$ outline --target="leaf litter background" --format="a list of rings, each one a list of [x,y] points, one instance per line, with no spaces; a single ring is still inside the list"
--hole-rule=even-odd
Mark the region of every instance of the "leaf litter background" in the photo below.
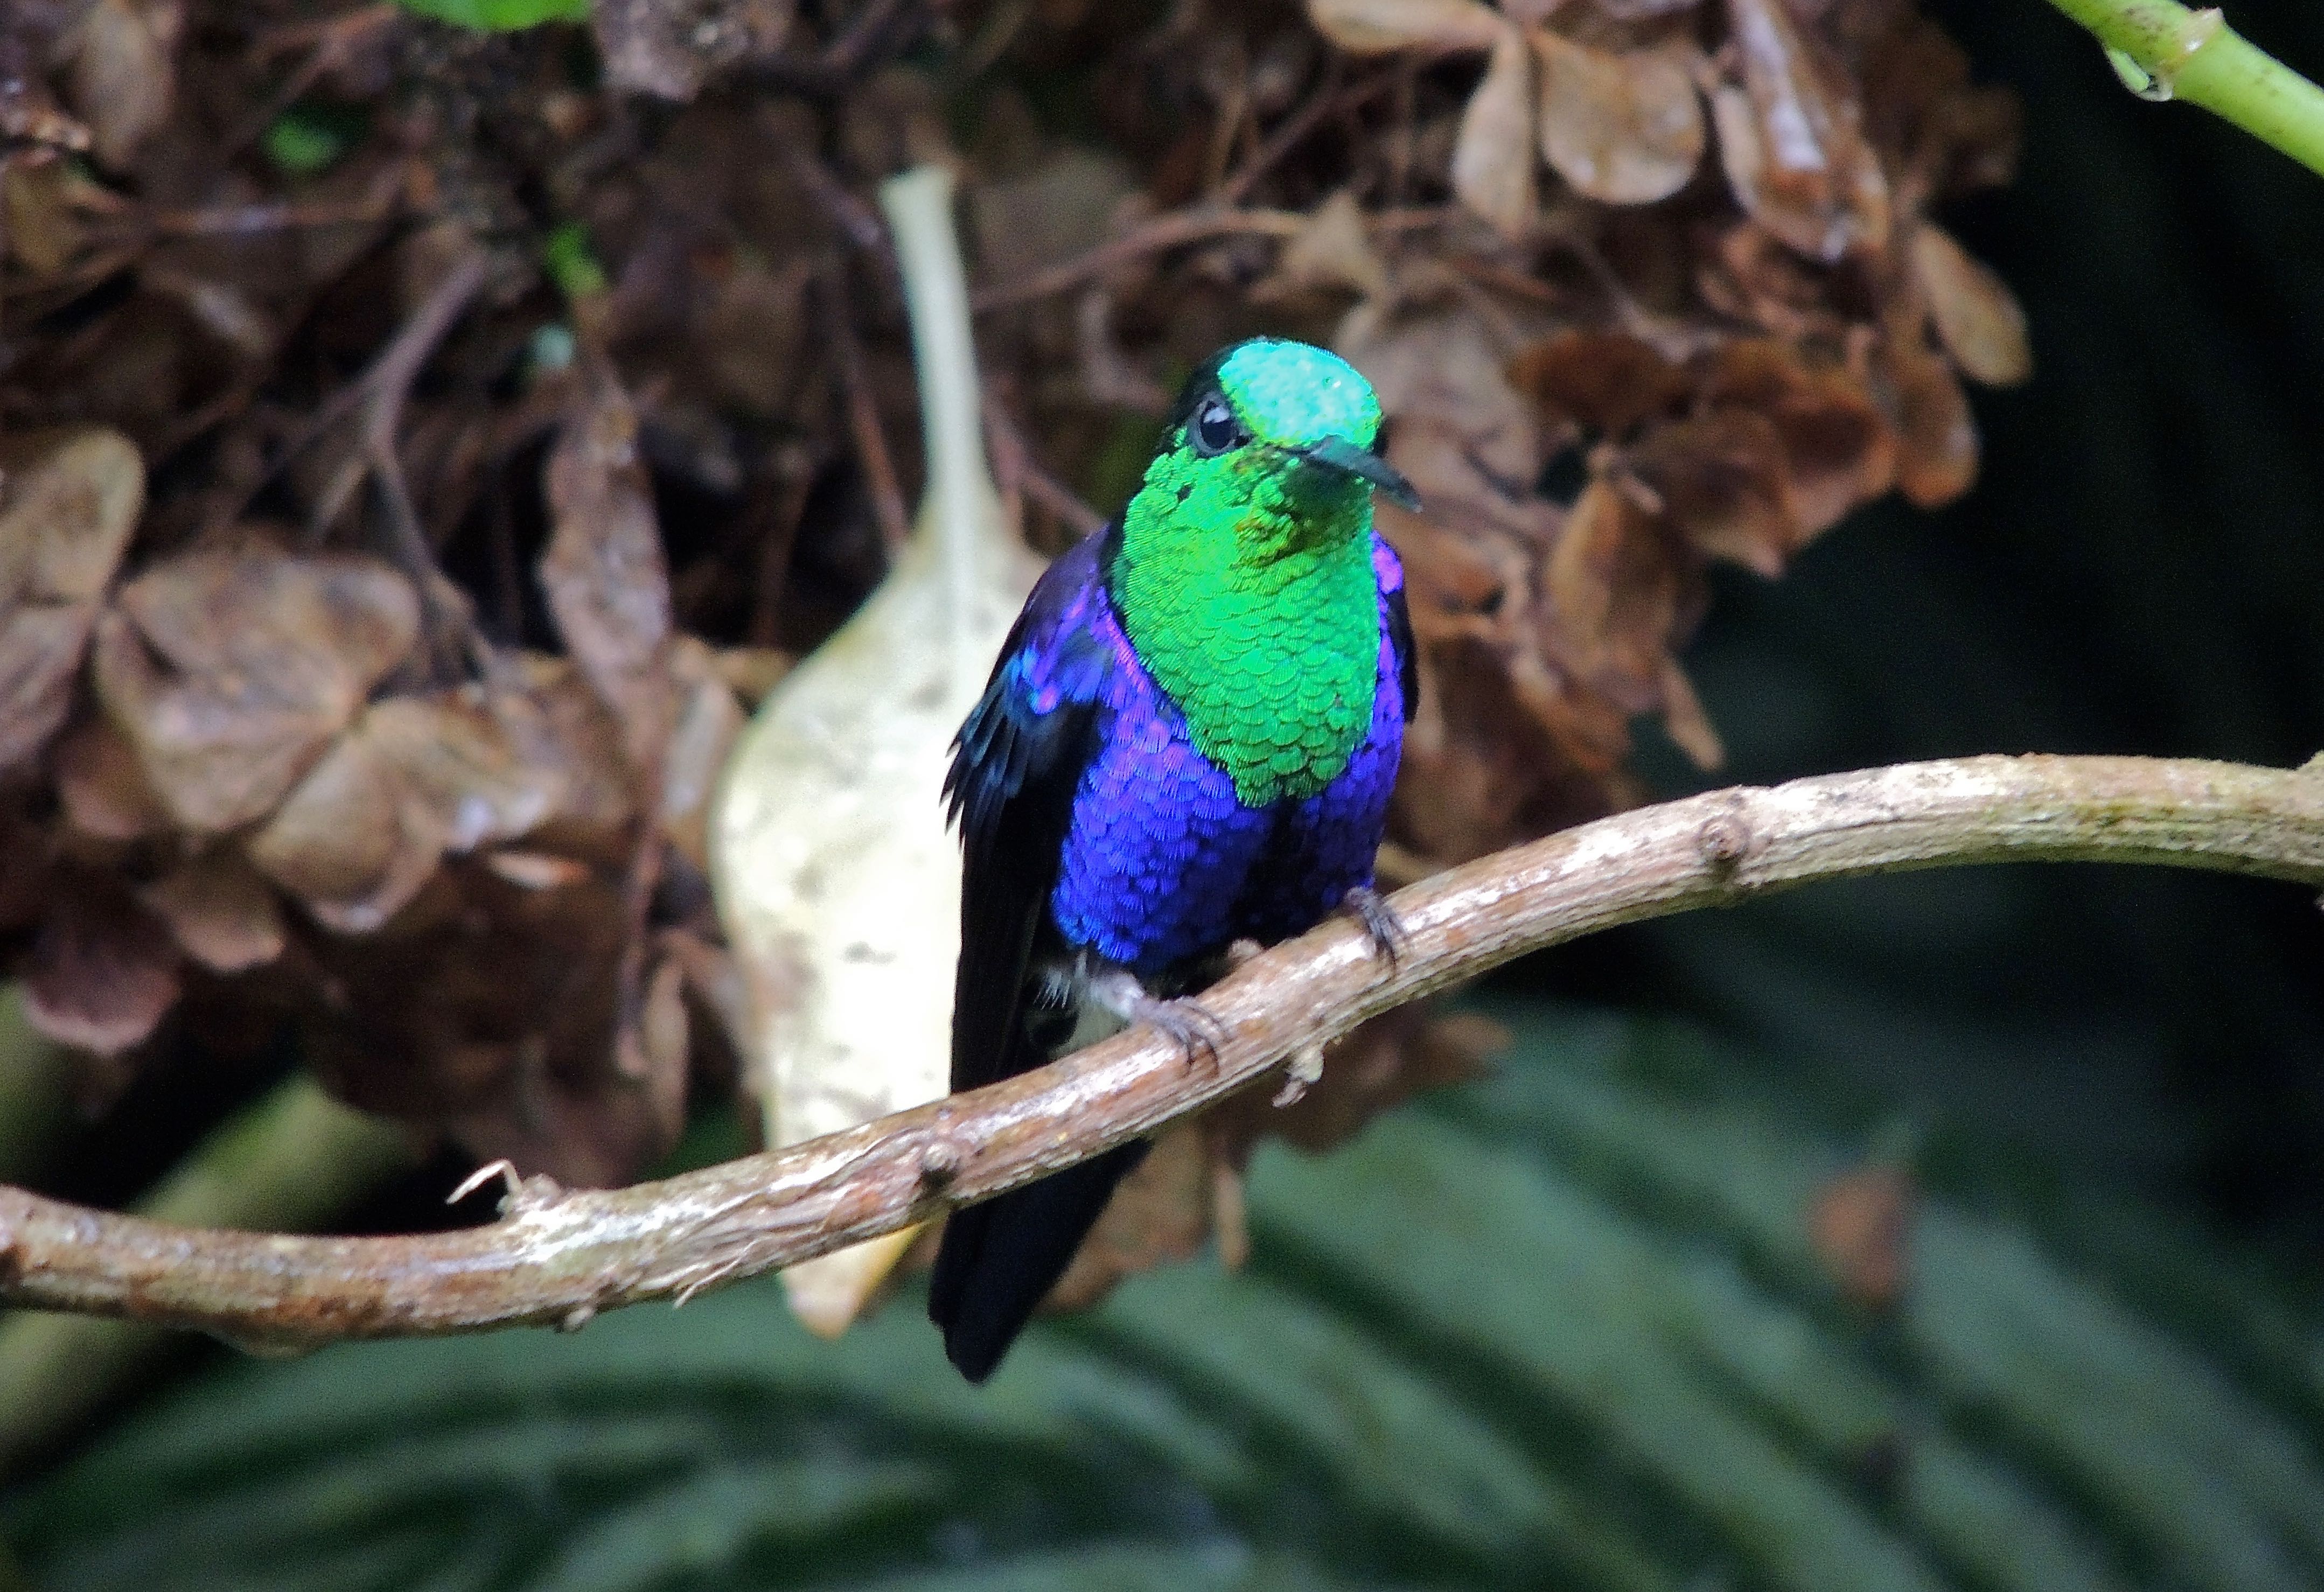
[[[440,1167],[499,1152],[582,1182],[630,1175],[733,1083],[691,790],[746,704],[879,575],[918,474],[910,382],[891,279],[862,220],[866,179],[939,148],[964,160],[976,281],[989,295],[1223,189],[1245,218],[980,320],[1001,484],[1046,548],[1120,493],[1176,369],[1248,328],[1335,339],[1379,379],[1432,519],[1398,522],[1432,667],[1397,836],[1414,859],[1452,858],[1644,795],[1628,728],[1663,789],[1731,742],[1739,778],[1992,747],[2180,750],[2295,762],[2317,739],[2315,467],[2295,443],[2322,320],[2301,178],[2185,116],[2141,121],[2055,17],[1949,17],[2029,99],[2028,191],[1976,205],[1965,253],[1930,207],[2006,173],[2011,113],[1897,9],[1572,4],[1542,16],[1440,7],[1093,16],[1065,7],[939,16],[902,72],[872,69],[925,23],[720,10],[709,64],[610,5],[598,17],[608,73],[684,109],[598,88],[569,38],[476,39],[399,17],[23,11],[17,37],[89,133],[10,106],[7,425],[11,507],[45,479],[79,501],[11,580],[9,725],[22,773],[7,869],[30,1011],[92,1059],[81,1087],[111,1113],[51,1182],[78,1193],[131,1192],[171,1101],[213,1112],[296,1049],[348,1097],[452,1136]],[[952,1392],[908,1302],[825,1348],[760,1290],[543,1339],[337,1351],[294,1368],[239,1367],[63,1472],[17,1514],[28,1561],[59,1584],[191,1575],[224,1539],[290,1584],[672,1585],[730,1571],[792,1585],[908,1572],[1226,1585],[1563,1579],[1584,1585],[2315,1585],[2318,1449],[2316,943],[2304,902],[2227,881],[1975,874],[1825,891],[1574,950],[1536,971],[1537,989],[1692,1009],[1786,1063],[1656,1063],[1692,1032],[1498,1008],[1523,1040],[1493,1075],[1315,1163],[1267,1154],[1253,1174],[1250,1271],[1171,1268],[1036,1343],[991,1397]],[[2023,342],[1976,252],[2002,260],[2033,306],[2044,380],[1985,406],[2000,477],[1962,511],[1853,522],[1778,585],[1760,584],[1853,504],[1895,489],[1926,505],[1966,489],[1977,457],[1955,377],[2021,375]],[[1392,1035],[1304,1107],[1328,1144],[1406,1084],[1474,1064],[1474,1017]],[[1156,1163],[1178,1169],[1118,1252],[1196,1246],[1240,1123]],[[1852,180],[1803,193],[1748,127],[1794,94]],[[1683,1121],[1717,1107],[1766,1117],[1766,1160],[1709,1188]],[[2289,1264],[2185,1259],[2131,1196],[2194,1208]],[[167,103],[92,87],[105,61],[173,80]],[[1628,1150],[1589,1139],[1591,1087],[1625,1101]],[[1931,1201],[1880,1163],[1915,1141]]]

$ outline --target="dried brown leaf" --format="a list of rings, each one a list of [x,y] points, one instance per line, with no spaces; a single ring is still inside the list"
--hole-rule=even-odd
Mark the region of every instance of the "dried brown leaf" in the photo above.
[[[24,433],[0,441],[0,769],[33,757],[63,723],[99,600],[115,570],[143,506],[144,470],[137,450],[115,431],[95,428]]]
[[[64,275],[88,240],[88,229],[68,201],[75,179],[64,161],[50,161],[37,164],[12,162],[0,174],[0,205],[5,205],[5,249],[37,280]]]
[[[1279,277],[1292,285],[1350,289],[1366,297],[1381,298],[1388,292],[1388,271],[1366,233],[1361,211],[1351,189],[1337,190],[1310,215],[1299,232],[1287,242],[1278,261]]]
[[[415,790],[382,737],[374,733],[369,713],[334,744],[245,844],[249,860],[270,879],[298,899],[326,926],[347,934],[376,931],[417,895],[437,869],[447,836],[435,807]]]
[[[1568,329],[1520,352],[1509,369],[1511,383],[1532,399],[1552,422],[1583,428],[1605,437],[1621,437],[1645,420],[1670,412],[1683,401],[1693,385],[1685,373],[1644,340],[1622,332]]]
[[[1910,1172],[1899,1166],[1873,1164],[1833,1177],[1815,1192],[1805,1217],[1812,1248],[1843,1293],[1855,1302],[1876,1311],[1891,1308],[1900,1301],[1910,1280],[1910,1230],[1918,1192]]]
[[[1818,261],[1835,262],[1854,249],[1883,247],[1891,230],[1887,185],[1876,153],[1863,134],[1855,87],[1827,47],[1791,14],[1784,0],[1729,0],[1732,38],[1742,69],[1742,87],[1722,87],[1712,97],[1725,172],[1742,207],[1791,247]]]
[[[1973,87],[1968,56],[1931,20],[1909,15],[1897,20],[1863,61],[1863,97],[1868,126],[1877,143],[1933,192],[1948,194],[2008,183],[2014,174],[2022,118],[2015,96],[2006,89]]]
[[[169,120],[175,93],[174,48],[185,23],[181,0],[94,0],[75,30],[69,89],[72,106],[93,133],[92,152],[102,165],[117,170],[126,167],[141,144]]]
[[[695,320],[694,337],[712,393],[721,400],[762,417],[778,414],[799,381],[809,325],[805,315],[805,293],[814,268],[807,258],[794,258],[773,267],[740,250],[715,280],[712,297]]]
[[[1473,0],[1308,0],[1308,15],[1318,30],[1339,47],[1358,54],[1380,53],[1407,49],[1445,52],[1496,50],[1508,35],[1508,25],[1492,9]]]
[[[189,960],[217,973],[235,973],[273,962],[284,949],[287,935],[272,891],[244,859],[223,848],[190,860],[140,892],[140,899],[166,923],[176,943]]]
[[[80,875],[59,882],[23,973],[26,1016],[50,1038],[104,1055],[116,1055],[147,1038],[179,996],[178,952],[163,923],[124,891],[106,875]]]
[[[1699,549],[1773,577],[1805,538],[1791,499],[1789,469],[1780,436],[1766,415],[1754,410],[1729,409],[1657,427],[1626,455],[1626,465],[1655,493],[1664,514]]]
[[[1697,261],[1694,281],[1703,301],[1719,314],[1796,343],[1845,336],[1844,322],[1831,306],[1830,273],[1803,259],[1765,226],[1748,217],[1739,217],[1720,234],[1710,257]]]
[[[1661,707],[1664,664],[1692,615],[1692,572],[1681,561],[1667,534],[1624,492],[1607,481],[1595,481],[1583,489],[1540,575],[1543,603],[1554,621],[1552,654],[1563,672],[1586,684],[1598,702],[1589,707],[1601,727],[1595,739],[1614,759],[1628,751],[1628,717]],[[1559,694],[1556,717],[1545,720],[1563,732],[1560,741],[1587,746],[1567,694]],[[1693,422],[1659,429],[1632,455],[1633,465],[1665,435]],[[1702,451],[1698,442],[1671,450],[1681,460]],[[1776,446],[1770,433],[1762,445],[1771,454]]]
[[[588,865],[574,859],[526,850],[502,848],[489,852],[482,861],[497,877],[528,889],[541,890],[562,888],[586,881],[593,874]]]
[[[789,31],[795,14],[794,0],[595,0],[590,14],[607,81],[616,87],[681,101],[692,99],[714,73],[739,62],[769,58],[776,52]]]
[[[124,586],[98,625],[95,679],[107,712],[137,747],[151,782],[179,824],[198,833],[222,833],[264,816],[323,752],[376,683],[409,653],[417,632],[419,605],[407,581],[378,560],[346,555],[298,556],[256,547],[239,552],[196,552],[161,563]]]
[[[1506,236],[1521,237],[1530,230],[1536,214],[1534,145],[1534,102],[1531,60],[1522,32],[1508,24],[1493,46],[1488,68],[1463,112],[1451,164],[1452,188],[1462,202]]]
[[[1434,861],[1451,863],[1471,859],[1514,842],[1602,814],[1617,803],[1613,780],[1625,746],[1622,714],[1607,711],[1582,733],[1545,729],[1539,694],[1521,701],[1515,676],[1526,670],[1546,675],[1540,664],[1513,663],[1508,649],[1485,635],[1454,633],[1428,643],[1420,711],[1409,726],[1394,801],[1392,832]],[[1578,687],[1570,687],[1574,719],[1582,717],[1589,705]]]
[[[674,1143],[684,1127],[691,1034],[685,993],[685,967],[678,959],[666,954],[658,959],[644,980],[641,1011],[634,1026],[624,1025],[619,1042],[634,1044],[636,1054],[624,1059],[620,1071],[642,1087],[655,1133]]]
[[[1433,1002],[1413,1003],[1362,1025],[1325,1053],[1323,1075],[1289,1105],[1276,1107],[1274,1091],[1262,1087],[1238,1097],[1210,1113],[1214,1140],[1236,1162],[1246,1158],[1252,1145],[1262,1136],[1280,1137],[1306,1153],[1322,1153],[1347,1142],[1374,1118],[1422,1091],[1474,1080],[1485,1072],[1492,1057],[1508,1047],[1512,1038],[1506,1026],[1479,1013],[1444,1011]]]
[[[1343,318],[1333,340],[1334,348],[1372,382],[1385,413],[1451,439],[1473,463],[1504,481],[1531,482],[1545,461],[1538,418],[1505,374],[1513,351],[1509,342],[1469,305],[1432,306],[1414,311],[1374,300],[1358,305]]]
[[[459,854],[526,835],[548,820],[566,795],[567,781],[562,758],[538,727],[539,707],[509,693],[472,690],[429,698],[394,698],[374,704],[364,715],[359,732],[401,780],[408,795],[426,807],[445,851]],[[528,721],[536,726],[534,734],[522,733]]]
[[[777,648],[744,646],[713,649],[713,669],[745,707],[755,708],[798,662],[794,654]]]
[[[627,858],[633,842],[630,824],[638,808],[619,723],[569,660],[533,657],[525,659],[526,691],[491,696],[487,705],[530,765],[561,771],[560,798],[529,840],[537,846],[609,861]]]
[[[0,34],[0,137],[76,151],[87,150],[92,139],[87,128],[65,115],[54,100],[31,57],[32,52],[30,42],[20,35]]]
[[[0,615],[0,768],[30,762],[65,718],[70,706],[72,686],[89,628],[91,608],[42,605],[18,609]]]
[[[1932,322],[1943,346],[1964,376],[1988,386],[2013,386],[2031,378],[2033,363],[2024,315],[2009,288],[1995,272],[1968,254],[1943,229],[1925,221],[1914,232],[1910,259],[1916,281],[1928,304]]]
[[[1674,655],[1665,658],[1660,688],[1663,703],[1662,714],[1666,732],[1698,768],[1712,772],[1723,767],[1727,757],[1723,743],[1691,680]]]
[[[707,869],[707,828],[712,794],[745,722],[740,704],[720,674],[710,649],[692,637],[680,637],[671,651],[671,669],[680,693],[678,710],[667,756],[662,787],[662,820],[666,832],[683,855],[698,869]]]
[[[1545,30],[1532,35],[1541,68],[1540,137],[1544,159],[1580,195],[1609,204],[1637,205],[1659,201],[1684,187],[1701,162],[1707,131],[1693,77],[1692,51],[1642,51],[1618,53],[1594,49]]]
[[[543,1173],[569,1188],[614,1187],[628,1182],[674,1142],[649,1093],[627,1079],[574,1081],[521,1063],[511,1071],[500,1097],[484,1108],[445,1117],[431,1109],[429,1119],[443,1119],[458,1142],[479,1161],[508,1158],[523,1174]]]
[[[1140,191],[1136,170],[1117,156],[1078,146],[1063,150],[1020,177],[977,185],[970,193],[970,208],[981,268],[988,281],[1013,281],[1105,242],[1125,201]]]
[[[1883,341],[1882,363],[1894,394],[1900,443],[1896,483],[1906,498],[1919,508],[1933,508],[1950,502],[1966,492],[1975,481],[1979,461],[1979,441],[1967,398],[1950,365],[1924,342],[1916,327]]]
[[[109,584],[143,503],[144,471],[139,453],[126,438],[110,429],[88,428],[14,435],[0,442],[0,602],[79,603],[97,600]]]
[[[546,485],[555,531],[541,561],[541,579],[561,633],[582,674],[620,720],[629,757],[641,773],[658,768],[671,724],[673,704],[666,656],[671,627],[669,577],[650,484],[639,451],[636,410],[610,372],[596,369],[579,388],[546,466]]]
[[[1895,429],[1857,370],[1833,363],[1812,363],[1786,340],[1751,337],[1729,343],[1714,355],[1702,378],[1701,397],[1710,406],[1747,409],[1766,417],[1781,439],[1788,469],[1789,503],[1799,526],[1794,547],[1823,533],[1852,509],[1886,493],[1896,483],[1898,443]]]
[[[1394,833],[1439,860],[1456,860],[1604,811],[1615,797],[1629,715],[1659,702],[1652,677],[1626,686],[1629,708],[1610,700],[1565,658],[1558,618],[1539,592],[1542,557],[1564,534],[1567,514],[1533,490],[1545,461],[1542,420],[1503,373],[1511,352],[1471,308],[1396,315],[1360,305],[1342,325],[1339,346],[1374,382],[1392,418],[1388,456],[1417,486],[1428,509],[1419,517],[1383,503],[1380,526],[1405,558],[1411,615],[1421,654],[1420,703],[1407,732],[1395,807]]]
[[[161,833],[171,828],[171,819],[148,779],[134,744],[103,714],[92,714],[73,726],[56,742],[50,767],[67,822],[78,833],[100,840],[127,842]]]
[[[507,1155],[525,1173],[542,1172],[571,1185],[598,1186],[624,1181],[669,1144],[666,1111],[613,1066],[616,976],[628,938],[628,912],[619,880],[606,873],[552,890],[523,888],[480,866],[458,862],[440,870],[427,888],[380,933],[318,938],[309,943],[337,998],[306,1007],[308,1054],[335,1091],[366,1109],[444,1126],[479,1159]]]

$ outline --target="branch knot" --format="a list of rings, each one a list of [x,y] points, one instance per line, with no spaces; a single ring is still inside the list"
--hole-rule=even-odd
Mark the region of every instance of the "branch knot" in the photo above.
[[[1739,796],[1730,796],[1721,810],[1704,820],[1696,833],[1696,847],[1703,861],[1722,879],[1732,875],[1749,856],[1757,839]]]

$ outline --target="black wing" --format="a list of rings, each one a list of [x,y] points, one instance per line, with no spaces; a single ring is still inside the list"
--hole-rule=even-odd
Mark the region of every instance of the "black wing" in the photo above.
[[[1098,538],[1092,538],[1056,562],[1037,586],[1008,639],[984,694],[962,725],[944,789],[964,847],[961,952],[956,970],[950,1086],[958,1092],[1013,1075],[1048,1059],[1028,1045],[1023,1017],[1036,939],[1051,930],[1048,911],[1078,782],[1095,750],[1105,671],[1112,662],[1102,643],[1075,621],[1087,609],[1086,584],[1099,580]],[[1046,713],[1036,698],[1042,686],[1066,687]]]
[[[1020,615],[984,695],[963,726],[945,788],[963,837],[962,949],[956,972],[951,1069],[952,1090],[969,1090],[1045,1063],[1069,1036],[1075,1019],[1071,1009],[1030,1010],[1038,958],[1066,950],[1048,913],[1076,787],[1104,729],[1104,685],[1114,662],[1111,649],[1085,628],[1095,610],[1111,533],[1092,537],[1051,566]],[[954,1211],[947,1221],[930,1292],[930,1316],[945,1333],[947,1356],[972,1382],[989,1376],[1102,1211],[1115,1184],[1144,1153],[1138,1143],[983,1203]],[[1058,695],[1045,713],[1039,699],[1045,686]]]

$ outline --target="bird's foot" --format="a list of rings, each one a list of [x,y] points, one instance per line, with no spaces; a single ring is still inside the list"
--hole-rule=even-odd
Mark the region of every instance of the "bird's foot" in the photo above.
[[[1090,997],[1126,1024],[1146,1023],[1179,1044],[1189,1065],[1200,1061],[1214,1071],[1218,1065],[1220,1052],[1229,1036],[1225,1026],[1196,1001],[1187,998],[1170,999],[1155,997],[1129,971],[1117,970],[1094,975],[1089,985]]]
[[[1370,886],[1358,886],[1348,890],[1342,899],[1341,907],[1357,918],[1370,938],[1376,953],[1394,965],[1400,962],[1402,952],[1409,944],[1410,935],[1385,897]]]

